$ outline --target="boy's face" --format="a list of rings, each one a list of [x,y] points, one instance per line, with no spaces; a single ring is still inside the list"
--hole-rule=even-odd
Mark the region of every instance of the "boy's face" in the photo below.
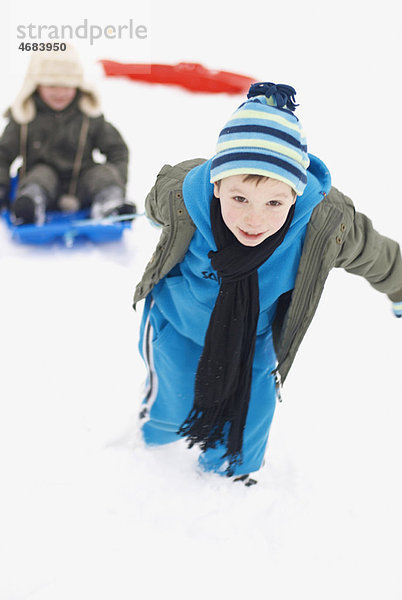
[[[38,92],[41,99],[52,109],[56,111],[60,111],[66,108],[73,100],[76,94],[77,89],[72,87],[56,86],[52,86],[38,85]]]
[[[270,178],[265,178],[258,182],[250,181],[244,181],[244,175],[236,175],[222,179],[219,186],[214,183],[214,195],[220,199],[222,218],[228,228],[244,246],[256,246],[278,231],[285,222],[290,208],[296,201],[295,193],[290,186],[281,181]]]

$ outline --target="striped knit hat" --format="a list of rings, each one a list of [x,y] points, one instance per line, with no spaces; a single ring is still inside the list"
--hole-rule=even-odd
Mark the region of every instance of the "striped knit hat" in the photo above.
[[[220,133],[216,153],[211,162],[211,183],[233,175],[248,174],[255,174],[273,178],[288,184],[298,195],[302,194],[307,183],[307,168],[309,164],[306,141],[301,125],[293,112],[298,105],[294,103],[296,91],[291,86],[263,82],[254,84],[249,88],[248,99],[235,112]]]

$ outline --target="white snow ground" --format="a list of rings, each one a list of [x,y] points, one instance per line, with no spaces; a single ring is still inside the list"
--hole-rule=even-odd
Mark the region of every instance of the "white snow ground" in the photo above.
[[[137,436],[137,417],[144,371],[136,349],[140,312],[131,311],[132,292],[159,233],[140,217],[121,243],[73,248],[32,248],[12,243],[4,223],[0,223],[0,600],[129,599],[247,597],[331,599],[401,599],[402,494],[400,484],[402,389],[400,374],[401,322],[392,317],[388,299],[372,290],[366,282],[342,272],[331,273],[320,307],[284,389],[284,403],[277,409],[265,468],[259,473],[259,485],[249,489],[196,471],[197,451],[188,451],[182,443],[159,449],[145,449]],[[322,157],[331,169],[334,184],[353,198],[358,209],[370,215],[381,232],[401,241],[400,151],[401,125],[397,101],[401,94],[398,4],[389,0],[372,7],[362,2],[338,4],[332,8],[311,0],[283,4],[257,1],[240,11],[233,3],[208,1],[194,7],[177,0],[125,7],[122,1],[115,2],[113,12],[72,2],[66,8],[42,1],[33,5],[24,0],[8,14],[1,41],[2,70],[9,87],[0,94],[3,109],[10,103],[20,84],[28,57],[17,50],[16,23],[77,23],[85,17],[104,25],[130,18],[150,19],[150,41],[145,53],[155,62],[200,61],[208,66],[246,73],[258,78],[291,83],[298,89],[299,111],[312,152]],[[192,95],[183,91],[103,78],[94,59],[140,60],[138,43],[132,56],[126,43],[108,40],[89,46],[84,40],[77,44],[104,99],[105,114],[124,134],[131,148],[130,193],[140,206],[162,163],[212,155],[218,131],[242,97]]]

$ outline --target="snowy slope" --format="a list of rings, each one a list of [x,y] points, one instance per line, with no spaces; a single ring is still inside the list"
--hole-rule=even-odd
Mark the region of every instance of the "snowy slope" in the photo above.
[[[315,320],[307,335],[284,390],[284,403],[277,409],[265,468],[259,473],[259,485],[248,489],[196,470],[197,450],[187,450],[182,442],[166,448],[145,449],[137,433],[137,415],[145,373],[137,352],[139,314],[130,309],[133,290],[159,233],[140,217],[121,242],[99,246],[32,248],[12,244],[4,224],[0,222],[0,600],[151,599],[163,597],[202,598],[265,596],[276,599],[402,599],[400,575],[402,527],[400,478],[402,395],[400,372],[401,322],[392,317],[388,300],[360,279],[337,271],[330,276]],[[128,8],[119,0],[113,13],[72,2],[63,9],[41,0],[33,7],[24,0],[18,10],[12,8],[0,45],[10,89],[3,88],[0,98],[4,109],[17,91],[28,58],[16,50],[15,25],[19,22],[65,22],[86,17],[102,24],[130,18],[149,18],[151,37],[145,53],[156,62],[192,61],[294,85],[311,153],[321,156],[331,169],[334,184],[353,198],[358,209],[368,214],[381,232],[401,241],[401,204],[399,186],[401,125],[395,99],[400,96],[398,22],[395,3],[387,0],[376,9],[362,3],[342,3],[324,13],[320,2],[254,3],[259,18],[243,7],[240,13],[231,2],[205,2],[202,9],[177,0]],[[123,132],[131,151],[129,192],[140,208],[160,166],[192,157],[211,155],[220,128],[242,97],[192,95],[183,91],[103,78],[95,59],[138,60],[127,44],[107,40],[89,47],[84,40],[77,44],[103,98],[105,115]],[[360,9],[364,6],[364,28]]]

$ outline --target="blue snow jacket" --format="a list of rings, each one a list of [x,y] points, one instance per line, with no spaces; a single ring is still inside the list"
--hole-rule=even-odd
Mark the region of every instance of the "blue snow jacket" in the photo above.
[[[186,208],[195,226],[195,231],[183,260],[165,277],[155,286],[152,292],[155,303],[162,314],[180,334],[203,346],[206,332],[220,286],[216,272],[212,269],[208,251],[216,249],[210,221],[210,205],[213,195],[213,185],[209,182],[211,159],[189,171],[184,180],[183,187],[183,197]],[[257,335],[269,333],[275,314],[279,297],[294,288],[308,223],[313,210],[323,199],[331,187],[330,174],[323,162],[311,154],[308,172],[308,183],[302,196],[297,197],[294,217],[284,240],[271,256],[258,270],[260,295],[260,313],[257,330]]]
[[[308,172],[308,185],[303,196],[296,200],[302,210],[302,200],[306,200],[306,210],[310,210],[309,202],[316,204],[306,229],[299,231],[298,243],[301,248],[304,234],[305,239],[293,289],[280,296],[272,325],[273,341],[278,362],[276,374],[285,380],[318,306],[326,280],[332,268],[344,268],[347,272],[364,277],[374,289],[385,294],[397,307],[402,301],[402,259],[399,244],[377,232],[369,218],[355,209],[352,200],[333,186],[320,202],[321,193],[329,188],[329,174],[320,160],[311,157],[312,163]],[[175,277],[178,285],[187,269],[193,275],[182,285],[189,303],[196,297],[196,308],[206,302],[212,304],[217,287],[202,285],[203,293],[198,297],[199,285],[215,278],[203,249],[199,253],[198,246],[213,249],[213,242],[204,229],[208,213],[206,206],[211,190],[206,171],[196,169],[207,162],[199,158],[185,161],[174,166],[165,165],[158,174],[156,182],[147,196],[145,206],[148,217],[162,227],[158,243],[135,290],[133,306],[163,285],[163,281]],[[183,311],[190,308],[178,299],[171,282],[161,294],[161,302],[178,329],[184,332]],[[264,279],[261,286],[262,306],[267,312],[267,320],[271,319],[268,296],[269,279]],[[277,294],[282,286],[288,287],[280,271],[272,269],[269,276],[280,277],[281,281],[272,280]],[[271,265],[280,265],[273,255],[261,269],[265,271]],[[193,214],[200,229],[199,233],[188,211]],[[297,263],[298,253],[292,255],[288,247],[289,256]],[[259,325],[260,331],[264,329],[262,314]],[[294,275],[287,272],[288,284]],[[202,338],[194,330],[190,335]],[[278,254],[285,250],[285,246],[277,249]],[[189,195],[189,190],[200,194]],[[186,203],[182,197],[186,190]],[[193,186],[192,176],[197,175]],[[308,219],[308,211],[302,222]]]

